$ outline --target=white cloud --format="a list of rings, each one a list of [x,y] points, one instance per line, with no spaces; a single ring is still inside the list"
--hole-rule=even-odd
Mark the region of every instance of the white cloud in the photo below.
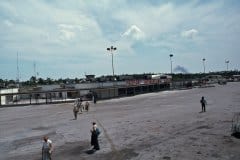
[[[61,29],[60,32],[59,39],[62,40],[70,40],[74,38],[75,37],[75,33],[72,31]]]
[[[146,7],[142,6],[137,6],[136,8],[132,8],[127,10],[118,10],[116,13],[115,11],[113,17],[121,21],[127,25],[135,24],[136,25],[143,30],[145,34],[145,38],[151,38],[159,35],[160,34],[168,32],[173,30],[178,24],[182,22],[182,19],[178,17],[185,17],[184,12],[177,10],[176,10],[175,6],[171,3],[167,3],[160,6],[150,6]]]
[[[196,1],[192,1],[182,5],[178,5],[173,2],[164,3],[160,5],[149,6],[145,6],[137,5],[128,9],[123,8],[123,9],[116,10],[112,16],[123,23],[127,26],[134,24],[143,30],[145,34],[145,38],[153,39],[151,38],[156,37],[162,36],[162,34],[168,34],[170,33],[177,34],[186,28],[193,27],[198,27],[198,29],[202,31],[205,26],[208,26],[209,23],[213,23],[220,18],[221,23],[222,21],[222,17],[219,17],[216,10],[221,9],[223,3],[217,2],[212,2],[205,5],[196,5]],[[204,18],[212,16],[211,21],[203,22]],[[212,25],[215,27],[215,24]],[[216,17],[213,16],[218,16]]]
[[[81,25],[77,25],[63,24],[59,24],[59,26],[58,24],[59,28],[71,30],[75,30],[76,29],[81,31],[83,28]]]
[[[198,35],[199,31],[195,29],[191,29],[186,31],[181,32],[181,36],[185,38],[188,38],[192,39]]]
[[[71,40],[75,38],[76,34],[78,31],[82,31],[82,26],[80,25],[76,25],[64,24],[60,24],[58,25],[59,31],[59,39],[62,40]]]
[[[144,38],[144,32],[141,32],[143,31],[139,29],[136,25],[132,25],[129,29],[122,34],[122,37],[130,37],[134,39],[135,40],[139,40]]]
[[[69,10],[64,11],[57,9],[55,14],[52,16],[53,20],[57,25],[58,23],[58,27],[69,30],[73,30],[84,33],[88,35],[87,37],[89,37],[93,38],[97,36],[101,36],[101,31],[97,22],[91,16],[87,15],[87,13],[75,11],[67,11]]]
[[[9,27],[12,27],[14,24],[9,20],[4,20],[4,24]]]

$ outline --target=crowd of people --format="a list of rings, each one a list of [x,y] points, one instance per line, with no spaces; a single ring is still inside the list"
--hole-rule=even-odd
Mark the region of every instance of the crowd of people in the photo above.
[[[74,103],[73,111],[74,119],[75,120],[77,120],[77,116],[79,112],[82,113],[83,113],[83,111],[89,112],[87,111],[89,111],[90,105],[88,101],[84,102],[83,102],[81,98],[77,98]]]
[[[82,98],[77,98],[74,102],[73,106],[73,110],[74,120],[77,120],[77,115],[78,117],[79,112],[82,113],[85,111],[88,112],[90,108],[90,103],[87,101],[83,102]],[[43,137],[42,152],[42,160],[52,160],[53,145],[51,140],[47,137],[49,136],[45,136]],[[97,126],[96,122],[92,122],[92,128],[90,129],[91,137],[91,141],[90,143],[93,148],[92,147],[92,151],[96,151],[100,149],[98,139],[98,137],[100,134],[101,133],[99,128]],[[96,103],[96,102],[95,98],[93,102]]]

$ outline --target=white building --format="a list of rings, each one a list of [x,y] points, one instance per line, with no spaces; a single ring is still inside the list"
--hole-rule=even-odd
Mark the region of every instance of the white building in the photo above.
[[[1,95],[0,99],[1,105],[4,105],[13,103],[13,102],[18,100],[19,98],[19,96],[15,95],[11,95],[11,94],[14,93],[12,94],[17,93],[19,92],[19,88],[12,88],[10,89],[2,89],[0,90],[0,94],[10,94],[10,95]]]

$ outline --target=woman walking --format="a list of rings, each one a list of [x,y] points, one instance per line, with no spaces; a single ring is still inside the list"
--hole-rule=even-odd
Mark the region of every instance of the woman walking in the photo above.
[[[93,122],[92,125],[93,125],[91,131],[91,145],[93,146],[93,150],[99,150],[100,149],[98,139],[98,137],[100,133],[100,131],[97,126],[95,122]]]

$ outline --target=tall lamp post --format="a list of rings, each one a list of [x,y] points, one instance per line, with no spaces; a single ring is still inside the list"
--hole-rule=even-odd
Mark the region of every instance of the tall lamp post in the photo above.
[[[112,46],[106,49],[108,50],[106,51],[110,51],[110,53],[112,56],[112,72],[114,78],[114,71],[113,58],[113,51],[117,50],[117,48]]]
[[[203,63],[203,70],[204,72],[202,73],[205,73],[205,63],[206,59],[204,58],[202,59]]]
[[[172,73],[172,60],[173,54],[170,54],[169,57],[170,57],[171,69],[171,75]]]
[[[226,66],[227,66],[227,70],[228,72],[228,68],[229,60],[225,60]]]

